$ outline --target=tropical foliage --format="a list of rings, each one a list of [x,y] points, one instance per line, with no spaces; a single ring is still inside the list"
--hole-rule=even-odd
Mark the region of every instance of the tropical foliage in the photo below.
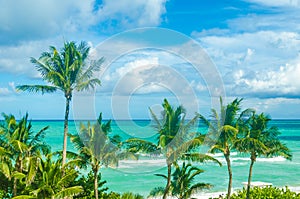
[[[156,124],[157,134],[157,144],[151,142],[139,139],[133,138],[126,141],[127,149],[132,152],[162,153],[165,155],[166,159],[167,169],[168,169],[167,174],[167,181],[165,189],[163,196],[164,199],[166,198],[170,188],[171,184],[171,167],[172,165],[180,155],[178,152],[178,147],[184,143],[184,136],[186,136],[186,130],[188,129],[185,123],[185,110],[181,105],[175,109],[174,109],[165,98],[162,105],[163,109],[162,116],[164,117],[160,121],[150,108],[150,112]]]
[[[200,169],[197,167],[193,166],[189,163],[187,163],[187,165],[184,161],[181,168],[176,162],[175,165],[175,170],[172,175],[171,185],[169,191],[171,195],[176,197],[179,199],[190,199],[192,194],[203,189],[207,189],[213,186],[207,183],[194,183],[195,177],[199,175],[204,172],[204,171]],[[150,192],[150,196],[158,196],[162,195],[165,191],[163,187],[158,187],[154,189]],[[167,179],[167,176],[161,174],[157,174],[155,175],[160,176],[166,179]]]
[[[28,121],[28,114],[21,118],[18,122],[13,115],[2,114],[5,120],[1,123],[0,140],[0,171],[2,175],[6,178],[8,187],[7,187],[6,191],[12,190],[12,195],[15,196],[20,193],[22,189],[26,186],[30,185],[33,181],[37,172],[40,154],[48,154],[50,151],[50,146],[45,143],[43,139],[45,135],[45,131],[49,128],[48,127],[42,128],[39,132],[35,133],[32,130],[32,126],[30,121]],[[11,184],[14,187],[9,187]]]
[[[81,185],[84,191],[78,195],[73,197],[73,198],[86,199],[94,199],[95,197],[94,190],[95,182],[94,177],[95,177],[92,171],[91,171],[86,175],[81,175],[79,179],[75,182],[74,181],[74,185]],[[104,198],[103,196],[108,189],[109,188],[104,185],[108,182],[105,180],[102,181],[102,177],[100,172],[97,177],[97,185],[98,193],[100,193],[100,198]]]
[[[228,183],[227,198],[230,198],[232,187],[232,172],[230,156],[231,151],[234,149],[234,143],[236,142],[239,131],[239,126],[248,114],[253,110],[247,109],[239,113],[241,109],[241,103],[242,99],[236,99],[227,105],[223,105],[223,101],[220,97],[220,114],[216,109],[212,109],[211,119],[206,119],[203,115],[199,114],[201,121],[209,128],[208,133],[206,138],[210,146],[210,152],[213,153],[219,152],[223,153],[225,159],[227,164],[228,176]]]
[[[250,164],[248,180],[247,189],[247,199],[251,198],[250,197],[250,189],[252,173],[253,166],[255,162],[257,157],[261,156],[270,157],[277,156],[281,156],[287,159],[291,160],[292,156],[289,150],[285,145],[281,143],[278,137],[280,133],[276,127],[268,127],[268,124],[271,119],[269,117],[262,113],[258,115],[254,113],[247,121],[244,126],[243,131],[241,136],[235,143],[235,148],[241,152],[250,153],[250,160],[251,160]]]
[[[74,167],[65,164],[64,167],[65,174],[63,176],[61,170],[62,170],[60,161],[53,161],[52,155],[50,153],[45,159],[41,158],[39,163],[38,170],[39,176],[35,179],[35,183],[30,187],[30,195],[39,198],[47,199],[48,198],[62,198],[74,196],[80,194],[84,189],[80,186],[72,186],[71,184],[75,181],[79,174]]]
[[[79,134],[68,134],[68,125],[70,106],[74,91],[82,91],[94,88],[100,84],[100,80],[92,76],[99,71],[104,59],[95,60],[87,60],[91,48],[85,43],[65,42],[63,47],[60,51],[51,45],[49,52],[43,52],[38,59],[32,58],[30,59],[47,85],[22,85],[17,87],[18,90],[33,92],[50,93],[61,90],[66,100],[65,107],[63,144],[63,150],[51,153],[50,147],[44,140],[48,126],[36,132],[32,131],[32,126],[27,114],[18,121],[13,115],[2,114],[4,119],[0,124],[0,198],[12,198],[16,199],[35,198],[49,199],[60,198],[80,198],[89,199],[93,198],[138,199],[143,199],[141,195],[128,192],[122,194],[114,192],[108,192],[108,187],[105,187],[106,181],[101,178],[101,167],[117,166],[120,159],[128,158],[137,159],[137,153],[162,154],[166,160],[167,174],[155,174],[166,179],[166,187],[157,187],[150,192],[150,196],[161,196],[165,199],[170,195],[182,199],[191,198],[194,193],[200,190],[210,188],[211,184],[196,182],[195,178],[204,172],[197,166],[193,166],[191,162],[213,161],[222,164],[207,154],[200,153],[199,148],[204,144],[208,144],[210,153],[221,152],[226,160],[228,173],[228,189],[226,198],[279,198],[300,198],[299,194],[294,193],[287,188],[281,189],[272,187],[258,188],[250,188],[254,164],[259,156],[269,157],[281,156],[291,161],[292,156],[290,151],[278,138],[280,133],[276,127],[269,127],[270,118],[263,113],[257,115],[253,109],[240,110],[242,99],[236,99],[226,105],[223,104],[222,98],[220,98],[220,110],[212,109],[212,113],[209,119],[200,114],[196,114],[191,120],[186,121],[186,111],[183,106],[172,107],[165,98],[162,104],[162,117],[160,118],[150,109],[156,130],[156,142],[135,138],[131,138],[125,141],[118,135],[110,136],[111,128],[111,120],[103,123],[101,114],[95,124],[81,124]],[[250,154],[250,162],[247,188],[231,195],[233,177],[230,156],[233,151]],[[208,127],[208,133],[190,132],[191,128],[199,118]],[[67,136],[69,136],[77,151],[73,152],[67,151]],[[180,167],[178,160],[183,161]],[[59,153],[60,157],[53,157]]]
[[[300,193],[297,193],[292,191],[286,187],[284,188],[278,188],[270,186],[268,186],[263,188],[257,187],[251,188],[250,191],[250,199],[256,199],[260,198],[261,199],[265,198],[272,199],[270,198],[279,199],[300,199]],[[231,196],[231,199],[246,199],[247,195],[247,190],[245,189],[243,189],[238,191]]]
[[[67,142],[68,126],[70,103],[72,99],[73,91],[81,91],[86,90],[90,88],[94,88],[98,85],[100,85],[100,80],[93,77],[94,72],[99,71],[101,65],[104,59],[102,58],[96,61],[90,61],[88,64],[88,57],[90,49],[86,42],[82,42],[77,46],[75,42],[65,42],[63,47],[61,51],[57,50],[54,46],[51,46],[49,52],[43,52],[39,59],[31,58],[31,61],[39,72],[42,77],[49,85],[26,85],[18,86],[17,89],[19,90],[32,92],[51,93],[59,90],[63,93],[66,100],[65,110],[64,127],[63,152],[62,155],[62,165],[64,165],[66,161]]]
[[[114,144],[109,137],[108,134],[111,130],[111,120],[105,123],[102,120],[102,113],[101,113],[96,123],[92,126],[89,121],[87,125],[81,124],[80,129],[80,133],[75,135],[69,135],[73,144],[78,151],[78,154],[74,154],[76,164],[81,168],[86,168],[89,164],[93,173],[94,185],[94,198],[98,199],[98,177],[101,166],[117,166],[119,159],[123,158],[128,157],[136,159],[136,157],[133,153],[121,152],[118,146],[117,140],[119,140],[115,135],[113,137]]]
[[[163,109],[162,115],[162,119],[158,118],[150,108],[150,112],[156,125],[157,133],[157,143],[153,143],[149,141],[133,138],[126,141],[127,149],[131,152],[144,152],[154,154],[163,153],[166,159],[167,169],[166,181],[167,180],[164,190],[163,198],[165,199],[170,192],[171,182],[172,165],[174,165],[178,159],[194,161],[202,162],[208,160],[218,161],[208,155],[195,152],[191,150],[200,145],[204,140],[204,136],[199,134],[198,139],[192,139],[198,134],[189,132],[190,129],[194,124],[198,118],[198,114],[193,118],[187,122],[185,121],[186,111],[183,106],[178,106],[177,108],[173,108],[165,98],[162,105]]]

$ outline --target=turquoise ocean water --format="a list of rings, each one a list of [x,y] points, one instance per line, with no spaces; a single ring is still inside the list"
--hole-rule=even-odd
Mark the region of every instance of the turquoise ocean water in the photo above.
[[[293,161],[286,160],[281,157],[269,158],[258,158],[254,165],[253,176],[253,181],[258,181],[269,182],[276,186],[282,187],[287,185],[295,188],[300,187],[300,120],[273,120],[271,124],[277,126],[282,134],[280,138],[290,149],[293,154]],[[149,157],[141,156],[138,161],[132,160],[127,160],[121,161],[118,168],[101,168],[102,178],[107,181],[107,185],[112,191],[123,192],[129,191],[142,194],[147,196],[152,188],[164,185],[164,180],[160,177],[153,175],[156,173],[166,173],[165,160],[160,157]],[[222,167],[212,163],[196,164],[202,169],[206,171],[195,180],[206,183],[210,183],[215,187],[205,192],[217,192],[226,191],[228,178],[226,165],[222,154],[216,154],[213,156],[223,163]],[[139,120],[135,121],[114,121],[112,124],[112,134],[118,134],[125,139],[134,136],[150,140],[154,140],[153,135],[156,133],[150,121]],[[62,150],[63,121],[33,121],[33,129],[38,130],[45,126],[49,126],[46,137],[47,143],[51,145],[53,151]],[[242,182],[247,181],[248,170],[249,166],[249,156],[236,153],[232,153],[233,179],[233,189],[239,189],[243,187]],[[69,127],[69,133],[76,133],[76,122],[70,122]],[[74,150],[70,141],[68,145],[68,150]],[[198,130],[205,133],[205,128],[200,126]]]

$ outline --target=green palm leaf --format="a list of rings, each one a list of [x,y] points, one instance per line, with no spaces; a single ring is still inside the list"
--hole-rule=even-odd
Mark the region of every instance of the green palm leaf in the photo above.
[[[66,188],[56,194],[55,194],[53,198],[58,199],[69,197],[75,196],[78,195],[84,191],[82,187],[80,186],[73,186],[75,187]]]
[[[41,92],[42,94],[47,93],[52,93],[58,90],[57,89],[57,88],[53,86],[36,85],[24,85],[20,86],[17,86],[16,89],[20,91],[37,92]]]
[[[16,196],[11,199],[38,199],[36,197],[28,195],[18,195],[20,196]]]

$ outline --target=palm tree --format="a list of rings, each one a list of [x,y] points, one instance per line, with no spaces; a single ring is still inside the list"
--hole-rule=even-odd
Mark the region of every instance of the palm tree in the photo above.
[[[102,122],[102,114],[100,114],[98,119],[96,123],[92,125],[88,122],[87,126],[81,123],[80,134],[74,135],[69,135],[72,141],[79,153],[75,155],[78,165],[85,168],[88,164],[92,167],[92,171],[94,175],[94,195],[96,199],[98,199],[98,177],[101,166],[116,166],[120,158],[122,158],[130,156],[130,153],[124,152],[120,152],[119,147],[115,146],[115,144],[110,141],[108,134],[111,130],[111,120],[105,123]],[[136,158],[132,154],[131,158]]]
[[[188,132],[190,127],[194,124],[198,117],[196,116],[188,122],[185,122],[186,111],[182,106],[178,106],[175,110],[166,99],[164,99],[162,116],[164,117],[160,121],[158,118],[150,108],[150,112],[156,125],[157,131],[157,144],[148,141],[135,138],[128,139],[126,142],[127,147],[129,151],[134,153],[138,152],[155,153],[162,153],[166,156],[167,172],[167,182],[164,190],[163,199],[167,199],[166,198],[170,191],[172,166],[178,159],[184,159],[184,157],[188,159],[192,159],[200,161],[203,161],[207,159],[207,156],[203,155],[195,154],[189,154],[193,157],[188,157],[187,152],[189,148],[189,144],[187,144],[188,139],[190,139],[191,134]]]
[[[219,152],[223,153],[227,164],[227,167],[229,178],[227,196],[228,199],[230,198],[232,186],[232,171],[230,157],[230,153],[233,148],[236,138],[238,131],[238,123],[245,115],[251,111],[250,109],[247,109],[240,114],[237,113],[241,110],[240,106],[242,99],[237,99],[237,98],[230,103],[225,106],[223,105],[223,101],[220,96],[220,113],[218,113],[216,109],[212,109],[212,116],[211,120],[206,119],[205,117],[200,114],[199,115],[200,118],[209,129],[207,138],[209,139],[205,138],[210,142],[211,147],[209,152],[214,153]]]
[[[194,178],[200,174],[204,172],[204,171],[196,167],[191,165],[190,163],[186,164],[184,161],[181,168],[179,165],[175,163],[175,168],[176,168],[172,175],[173,179],[171,184],[172,190],[172,196],[176,196],[180,199],[188,199],[195,192],[203,189],[207,189],[211,187],[212,185],[205,183],[199,183],[193,184]]]
[[[63,48],[60,53],[55,47],[51,46],[50,48],[50,52],[43,52],[39,59],[31,58],[31,62],[35,65],[36,68],[40,73],[43,79],[51,85],[27,85],[17,86],[18,91],[19,90],[32,92],[51,93],[59,90],[63,92],[66,100],[65,108],[64,127],[63,146],[62,161],[62,165],[64,165],[66,161],[67,141],[68,128],[68,124],[70,104],[72,97],[73,91],[82,91],[100,85],[100,80],[96,78],[92,78],[94,72],[99,70],[101,65],[104,59],[102,58],[96,61],[91,61],[88,66],[87,59],[90,48],[85,42],[81,42],[78,46],[73,42],[65,42]]]
[[[251,162],[250,163],[248,180],[247,189],[247,194],[246,198],[249,199],[250,195],[250,189],[252,174],[252,169],[257,157],[262,156],[270,157],[277,156],[281,156],[287,159],[291,160],[292,156],[289,149],[285,145],[281,143],[278,137],[280,133],[276,127],[273,126],[268,128],[268,124],[271,119],[263,113],[258,115],[254,113],[248,120],[246,124],[247,124],[243,130],[243,135],[235,144],[236,149],[241,152],[250,153],[250,158]]]
[[[30,191],[30,195],[23,195],[24,198],[29,197],[40,198],[45,199],[64,198],[74,196],[82,193],[83,189],[81,186],[71,186],[72,182],[78,177],[78,171],[75,170],[74,167],[67,164],[64,165],[65,174],[62,176],[61,167],[61,160],[52,161],[52,154],[48,154],[45,159],[40,157],[38,168],[38,176],[35,182],[32,186]]]
[[[28,186],[33,180],[36,174],[38,161],[38,156],[42,153],[47,155],[50,151],[50,146],[45,143],[43,139],[45,135],[45,131],[49,128],[47,127],[42,128],[38,133],[34,133],[31,128],[32,128],[31,122],[28,119],[28,114],[25,115],[20,121],[16,121],[15,117],[11,115],[2,114],[4,118],[4,122],[1,126],[2,132],[1,130],[0,142],[2,147],[6,149],[6,152],[2,150],[7,155],[1,165],[1,170],[5,172],[2,173],[9,179],[14,178],[13,187],[13,195],[16,196],[17,195],[18,181],[26,176],[26,185]],[[11,166],[14,162],[14,167]]]
[[[0,195],[4,197],[6,196],[7,198],[10,192],[12,186],[13,187],[11,180],[12,176],[13,168],[12,156],[11,152],[3,147],[2,148],[0,143],[0,190],[1,190],[3,195],[0,194]]]

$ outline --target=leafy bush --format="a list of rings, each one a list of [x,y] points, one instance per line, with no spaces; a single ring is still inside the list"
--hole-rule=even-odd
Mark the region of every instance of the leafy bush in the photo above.
[[[104,192],[99,195],[99,198],[104,199],[144,199],[144,197],[138,194],[136,194],[129,192],[123,193],[121,196],[120,194],[115,192],[105,193]]]
[[[270,186],[268,186],[263,188],[255,187],[250,189],[250,198],[253,199],[300,199],[300,193],[296,193],[291,191],[288,187],[283,188],[279,188]],[[246,189],[242,189],[244,190],[241,190],[231,196],[231,199],[246,199]]]
[[[87,176],[82,175],[78,180],[74,182],[74,185],[82,186],[84,190],[85,191],[77,196],[72,197],[74,198],[87,199],[91,199],[95,198],[94,193],[94,176],[91,170],[87,175]],[[106,181],[102,181],[101,174],[100,172],[98,175],[98,186],[99,196],[101,196],[102,193],[108,190],[108,189],[109,188],[105,187]],[[100,198],[102,197],[98,197]]]

